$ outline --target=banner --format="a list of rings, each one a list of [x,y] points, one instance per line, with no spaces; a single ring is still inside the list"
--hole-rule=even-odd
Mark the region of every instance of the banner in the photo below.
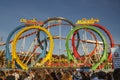
[[[113,65],[114,69],[119,68],[120,68],[120,48],[118,47],[116,48],[111,48],[111,52],[114,53],[112,55]]]

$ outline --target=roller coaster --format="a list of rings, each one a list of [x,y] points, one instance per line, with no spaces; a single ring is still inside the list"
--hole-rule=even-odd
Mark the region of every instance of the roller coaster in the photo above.
[[[26,70],[33,67],[46,67],[50,68],[65,67],[89,67],[93,70],[107,67],[112,68],[112,55],[111,48],[114,48],[115,46],[114,40],[110,32],[103,26],[99,24],[95,24],[100,21],[97,19],[92,18],[88,20],[85,18],[79,20],[75,23],[72,22],[65,18],[61,17],[55,17],[51,18],[46,19],[48,20],[42,21],[38,21],[35,19],[28,20],[23,18],[19,20],[24,24],[18,26],[9,34],[5,43],[1,43],[0,46],[5,46],[5,50],[6,64],[10,64],[8,63],[11,62],[11,68],[18,68]]]

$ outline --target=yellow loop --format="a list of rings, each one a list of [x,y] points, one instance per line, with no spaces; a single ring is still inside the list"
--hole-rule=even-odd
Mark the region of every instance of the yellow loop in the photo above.
[[[22,63],[22,62],[17,55],[16,49],[16,45],[19,38],[22,34],[23,33],[27,31],[32,29],[36,29],[40,30],[44,32],[48,35],[50,42],[50,48],[46,56],[41,62],[39,65],[43,65],[46,61],[51,60],[52,56],[52,55],[54,44],[52,36],[50,33],[51,32],[48,32],[45,28],[38,26],[28,26],[30,27],[26,27],[22,29],[22,30],[18,32],[16,36],[14,37],[12,47],[12,58],[13,62],[15,62],[16,60],[17,64],[19,64],[22,69],[27,70],[28,70],[28,66],[26,64]],[[15,65],[14,64],[11,66],[15,67]]]

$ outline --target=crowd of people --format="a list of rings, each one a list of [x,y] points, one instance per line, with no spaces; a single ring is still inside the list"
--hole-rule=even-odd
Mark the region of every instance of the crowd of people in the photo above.
[[[10,70],[0,70],[0,80],[120,80],[120,68],[116,69],[113,71],[106,72],[102,70],[98,71],[84,71],[77,69],[70,69],[72,68],[64,69],[47,69],[43,68],[45,69],[31,69],[27,71],[17,70],[18,69]]]

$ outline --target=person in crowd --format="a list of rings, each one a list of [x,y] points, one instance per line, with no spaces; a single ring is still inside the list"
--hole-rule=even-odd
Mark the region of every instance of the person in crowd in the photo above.
[[[62,75],[62,76],[61,80],[73,80],[72,77],[72,76],[69,71],[64,71]]]
[[[20,77],[19,80],[26,80],[24,79],[29,77],[27,76],[29,76],[27,72],[24,71],[20,73]]]
[[[98,74],[94,72],[94,74],[93,72],[90,78],[90,80],[100,80],[98,78]]]
[[[45,78],[40,75],[44,73],[41,73],[41,71],[37,71],[36,70],[34,79],[37,80],[43,80],[41,79],[45,80],[43,79]]]
[[[100,71],[99,70],[98,75],[99,80],[107,80],[107,76],[106,72],[102,71]]]
[[[12,70],[10,70],[8,76],[7,75],[6,80],[15,80],[15,76],[13,75],[14,71]]]
[[[53,72],[51,72],[51,77],[52,75],[53,80],[58,80],[57,76],[56,78],[56,74],[53,70]]]
[[[113,75],[114,80],[120,80],[120,68],[118,68],[114,70]]]
[[[45,80],[53,80],[53,77],[51,75],[49,70],[45,69],[44,68],[45,74]]]
[[[45,80],[53,80],[52,76],[47,74],[46,73]]]
[[[15,70],[13,74],[15,76],[15,80],[19,80],[20,77],[19,72],[18,70]]]
[[[34,78],[34,71],[30,71],[29,74],[28,78],[30,79],[28,80],[33,80]]]
[[[82,80],[82,76],[80,72],[76,70],[74,70],[73,75],[73,80]]]
[[[5,75],[4,71],[1,71],[0,69],[0,80],[5,80]]]
[[[62,76],[62,74],[59,70],[56,74],[56,77],[60,80],[61,80]]]
[[[113,73],[111,72],[107,72],[107,80],[113,80]]]

